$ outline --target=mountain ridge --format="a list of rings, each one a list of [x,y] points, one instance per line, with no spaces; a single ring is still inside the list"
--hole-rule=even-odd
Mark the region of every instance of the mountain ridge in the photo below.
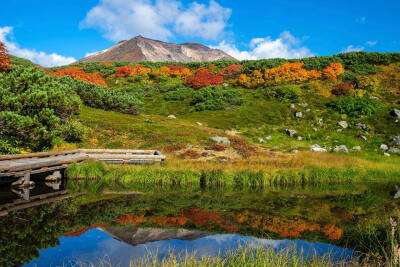
[[[173,62],[182,62],[186,63],[191,62],[198,62],[211,61],[223,59],[237,60],[221,50],[208,47],[200,43],[190,42],[179,44],[170,43],[151,39],[139,35],[129,40],[124,40],[119,42],[115,45],[106,49],[89,55],[79,60],[78,62],[118,61],[137,62],[141,61],[162,62],[168,61]]]

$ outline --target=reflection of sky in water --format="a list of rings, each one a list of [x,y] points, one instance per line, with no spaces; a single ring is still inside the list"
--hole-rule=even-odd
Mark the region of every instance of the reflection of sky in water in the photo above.
[[[60,238],[60,245],[54,248],[49,248],[40,252],[40,259],[34,260],[25,266],[61,266],[76,262],[91,263],[96,263],[101,259],[112,262],[114,265],[129,266],[130,260],[140,260],[147,253],[157,254],[158,256],[162,257],[172,251],[176,252],[195,251],[197,256],[217,256],[220,250],[223,254],[224,250],[235,249],[241,244],[261,244],[272,247],[277,250],[294,246],[299,250],[303,250],[305,254],[315,252],[319,255],[323,255],[329,252],[337,259],[351,256],[352,250],[345,249],[322,243],[315,243],[298,240],[279,240],[261,239],[233,234],[218,234],[205,237],[192,241],[186,241],[174,239],[170,240],[152,242],[135,246],[116,240],[97,229],[93,229],[77,237],[64,237]]]

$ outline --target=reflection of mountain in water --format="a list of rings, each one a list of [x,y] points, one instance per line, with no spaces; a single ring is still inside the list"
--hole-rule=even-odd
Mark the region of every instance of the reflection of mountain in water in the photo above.
[[[167,229],[147,228],[125,227],[99,227],[98,229],[111,236],[115,239],[119,240],[134,246],[145,243],[158,241],[165,240],[178,239],[180,240],[191,241],[211,235],[210,233],[200,231],[181,229]]]

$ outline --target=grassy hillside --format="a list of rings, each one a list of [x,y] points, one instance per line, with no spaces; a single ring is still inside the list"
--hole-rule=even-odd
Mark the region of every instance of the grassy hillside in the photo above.
[[[347,149],[351,156],[373,159],[383,157],[384,152],[390,154],[396,161],[400,145],[395,137],[400,135],[398,119],[393,114],[394,109],[400,107],[400,53],[383,54],[360,52],[293,60],[275,59],[252,61],[220,61],[204,63],[156,63],[146,62],[139,64],[116,62],[83,63],[73,66],[60,67],[46,70],[47,75],[58,77],[62,83],[71,84],[75,79],[84,81],[73,85],[83,104],[77,114],[70,117],[75,121],[79,121],[85,126],[72,138],[54,138],[48,146],[57,149],[76,147],[134,148],[158,148],[171,157],[193,159],[203,161],[221,161],[240,160],[255,157],[273,157],[296,153],[303,150],[309,151],[312,145],[317,144],[333,154],[344,155]],[[209,139],[216,136],[226,137],[231,144],[216,144]],[[288,129],[296,131],[292,137],[288,133]],[[387,145],[388,149],[380,149],[381,144]],[[347,129],[338,124],[344,121]],[[74,78],[67,81],[64,75]],[[333,151],[338,145],[341,151]]]

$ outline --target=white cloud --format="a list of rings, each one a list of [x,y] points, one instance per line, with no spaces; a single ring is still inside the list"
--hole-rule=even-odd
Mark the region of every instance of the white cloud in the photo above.
[[[42,52],[34,50],[24,48],[20,48],[18,44],[10,40],[10,36],[13,30],[13,27],[6,26],[4,27],[0,27],[0,41],[4,43],[9,53],[15,56],[27,59],[33,62],[42,66],[47,67],[57,66],[70,64],[76,61],[76,59],[72,57],[66,57],[55,53],[49,54]]]
[[[231,14],[231,10],[220,6],[217,2],[211,0],[208,6],[194,2],[185,8],[180,1],[170,0],[158,0],[154,1],[150,0],[101,0],[99,4],[90,10],[87,14],[85,18],[80,24],[80,28],[95,28],[100,30],[105,38],[114,41],[118,41],[131,38],[137,35],[142,35],[146,37],[163,40],[167,40],[174,36],[173,31],[184,36],[199,37],[210,40],[214,40],[224,33],[229,18]]]
[[[378,42],[379,41],[368,41],[367,40],[366,45],[371,46],[375,46]]]
[[[350,52],[357,52],[362,51],[366,48],[363,46],[356,46],[350,45],[345,48],[343,49],[342,50],[341,52],[345,53]]]
[[[306,47],[301,45],[301,41],[295,37],[288,31],[283,31],[277,39],[272,39],[271,37],[261,38],[255,38],[251,40],[249,46],[251,49],[246,51],[242,51],[238,49],[235,45],[223,41],[217,46],[213,46],[213,48],[219,49],[240,60],[249,59],[279,58],[301,58],[306,57],[313,56],[313,53]]]

